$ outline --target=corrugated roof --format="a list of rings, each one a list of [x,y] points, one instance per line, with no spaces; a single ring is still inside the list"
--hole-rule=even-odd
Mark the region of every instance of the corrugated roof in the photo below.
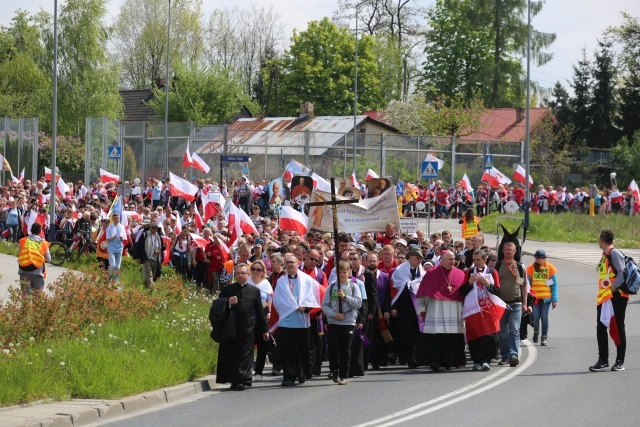
[[[282,149],[286,147],[287,155],[304,155],[305,137],[305,132],[310,130],[310,156],[322,156],[328,148],[342,142],[345,135],[353,131],[354,121],[353,116],[321,116],[323,117],[303,118],[294,117],[278,118],[249,118],[239,119],[228,127],[228,154],[265,154],[265,143],[269,146],[266,150],[267,155],[279,155]],[[224,134],[220,134],[212,141],[204,145],[195,152],[199,154],[208,154],[222,151]],[[357,127],[367,120],[367,116],[356,116]]]
[[[516,122],[517,114],[517,109],[513,108],[504,108],[502,109],[486,109],[480,120],[481,125],[478,131],[466,136],[461,136],[458,140],[470,141],[479,140],[487,140],[494,141],[498,140],[507,141],[523,141],[526,134],[524,112],[521,120]],[[546,116],[552,114],[548,108],[530,108],[530,129],[532,133]]]

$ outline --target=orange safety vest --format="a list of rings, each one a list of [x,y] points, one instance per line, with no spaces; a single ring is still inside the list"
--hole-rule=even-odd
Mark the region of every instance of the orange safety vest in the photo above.
[[[598,275],[598,282],[597,305],[601,305],[605,301],[610,300],[613,296],[611,289],[611,285],[615,280],[616,274],[611,265],[609,257],[610,249],[607,253],[603,253],[602,257],[597,267]],[[620,291],[620,295],[629,299],[629,295]]]
[[[550,279],[557,273],[557,268],[551,264],[546,262],[540,266],[538,271],[535,270],[533,264],[527,267],[527,275],[532,278],[531,291],[538,299],[548,299],[552,298],[552,291],[550,285],[547,284]]]
[[[40,241],[33,240],[28,237],[25,237],[19,240],[19,246],[18,263],[21,268],[32,266],[40,268],[45,264],[45,255],[49,248],[49,242],[44,240]]]
[[[463,216],[462,223],[462,239],[469,239],[475,235],[479,233],[479,219],[474,216],[473,220],[469,222]]]

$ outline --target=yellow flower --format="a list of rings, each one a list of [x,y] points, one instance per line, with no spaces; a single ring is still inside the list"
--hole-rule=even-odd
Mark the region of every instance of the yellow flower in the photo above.
[[[14,355],[10,353],[6,356],[9,358],[12,358],[13,356]]]
[[[38,355],[36,352],[35,357],[39,357],[39,353]]]

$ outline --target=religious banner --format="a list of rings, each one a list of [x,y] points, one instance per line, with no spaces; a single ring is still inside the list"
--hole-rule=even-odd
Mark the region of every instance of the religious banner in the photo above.
[[[391,187],[390,181],[385,178],[371,178],[367,183],[367,197],[370,198],[376,197],[384,193],[387,189]]]
[[[311,196],[313,189],[313,177],[309,176],[294,176],[292,180],[290,192],[290,201],[298,206],[305,205],[311,201]]]
[[[386,191],[380,196],[361,200],[357,203],[339,205],[337,209],[338,213],[338,230],[350,233],[375,232],[385,232],[387,224],[391,223],[400,229],[400,221],[395,191]],[[328,206],[312,206],[309,210],[309,229],[327,232],[333,232],[332,208]],[[323,202],[331,200],[331,193],[314,190],[312,197],[312,202]],[[337,200],[346,200],[346,197],[337,196]]]

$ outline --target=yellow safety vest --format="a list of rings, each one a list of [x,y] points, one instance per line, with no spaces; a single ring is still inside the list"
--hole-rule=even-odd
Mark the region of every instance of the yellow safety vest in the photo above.
[[[469,239],[478,233],[479,220],[475,215],[472,221],[467,222],[466,218],[462,218],[462,239]]]

